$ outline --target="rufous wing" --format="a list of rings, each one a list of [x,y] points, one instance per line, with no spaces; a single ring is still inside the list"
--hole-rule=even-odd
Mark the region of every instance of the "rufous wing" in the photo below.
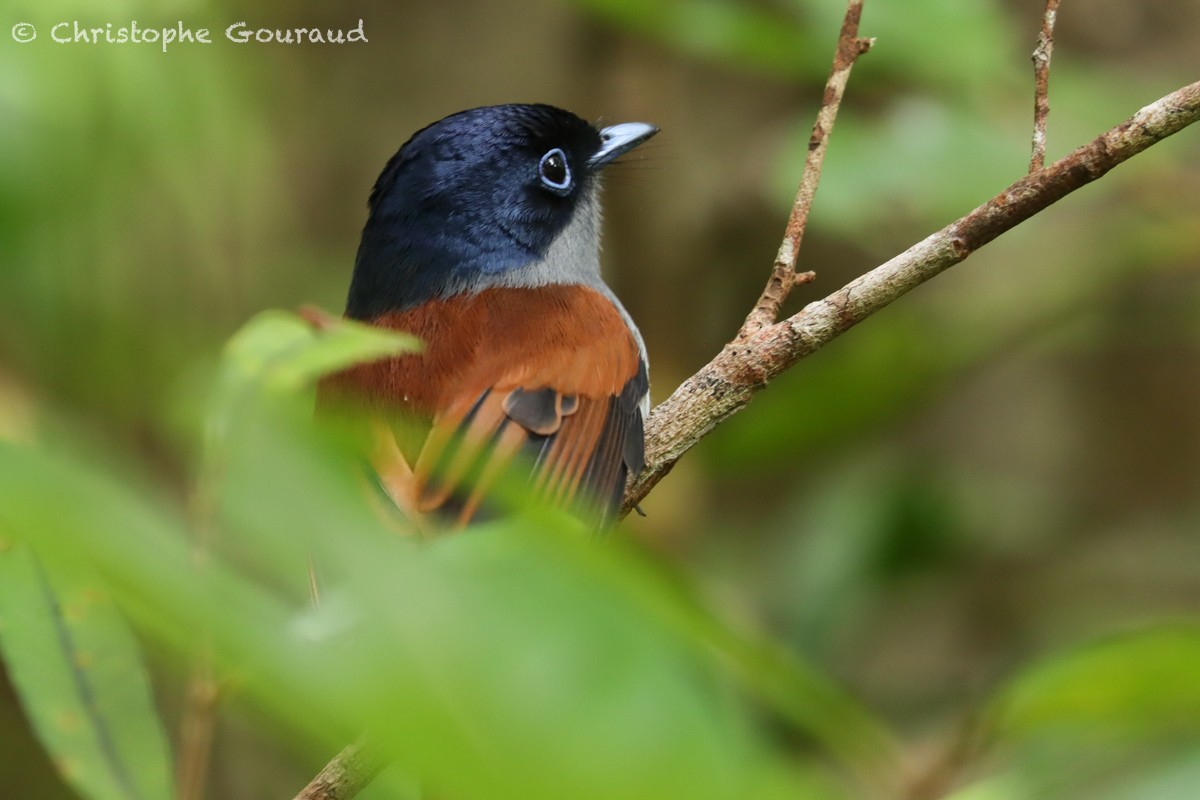
[[[410,468],[397,448],[384,443],[375,450],[388,456],[372,462],[387,492],[407,513],[446,515],[463,524],[475,517],[501,473],[513,464],[527,465],[532,492],[547,502],[580,510],[603,525],[618,510],[627,476],[641,470],[643,453],[642,402],[648,390],[647,372],[636,339],[612,301],[595,290],[580,286],[496,289],[437,301],[376,319],[374,323],[413,333],[426,342],[425,352],[377,362],[347,371],[330,382],[331,392],[357,394],[372,412],[401,412],[431,417],[432,425]]]

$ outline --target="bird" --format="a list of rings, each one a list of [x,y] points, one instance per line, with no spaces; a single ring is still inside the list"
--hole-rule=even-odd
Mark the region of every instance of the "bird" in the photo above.
[[[344,312],[346,319],[416,336],[423,349],[350,367],[321,380],[317,403],[367,419],[370,464],[379,488],[408,518],[461,528],[487,512],[490,492],[504,473],[517,470],[538,502],[563,508],[602,528],[618,515],[627,479],[643,469],[643,425],[649,409],[648,361],[644,339],[624,306],[602,278],[600,266],[601,178],[606,166],[658,133],[656,125],[634,122],[599,127],[566,110],[545,104],[508,104],[474,108],[452,114],[415,132],[387,163],[371,191]]]

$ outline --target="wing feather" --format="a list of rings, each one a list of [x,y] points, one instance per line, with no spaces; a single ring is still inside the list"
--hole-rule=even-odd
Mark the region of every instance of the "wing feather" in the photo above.
[[[425,341],[426,350],[349,369],[322,384],[322,398],[350,397],[370,415],[409,414],[428,418],[432,424],[417,454],[403,455],[398,447],[377,446],[374,466],[390,496],[403,498],[420,513],[447,512],[462,525],[478,514],[500,474],[524,453],[532,490],[547,502],[588,509],[588,514],[605,522],[618,508],[628,474],[642,469],[642,402],[649,388],[638,340],[613,302],[603,294],[583,286],[496,289],[440,300],[374,320],[374,324],[413,333]]]

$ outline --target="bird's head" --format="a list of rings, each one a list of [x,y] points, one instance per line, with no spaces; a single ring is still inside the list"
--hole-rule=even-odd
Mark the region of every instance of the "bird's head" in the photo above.
[[[569,112],[547,105],[501,105],[473,109],[449,116],[417,132],[390,160],[372,190],[346,312],[353,318],[368,319],[436,298],[498,286],[538,286],[559,283],[599,284],[599,175],[604,166],[658,132],[656,127],[641,123],[627,123],[599,129]]]

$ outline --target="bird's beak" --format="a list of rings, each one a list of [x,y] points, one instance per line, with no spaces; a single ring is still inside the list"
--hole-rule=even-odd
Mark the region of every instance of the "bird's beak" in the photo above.
[[[603,128],[600,132],[602,142],[600,147],[588,161],[588,166],[594,169],[605,165],[649,139],[659,131],[658,127],[644,123],[633,122],[619,124]]]

